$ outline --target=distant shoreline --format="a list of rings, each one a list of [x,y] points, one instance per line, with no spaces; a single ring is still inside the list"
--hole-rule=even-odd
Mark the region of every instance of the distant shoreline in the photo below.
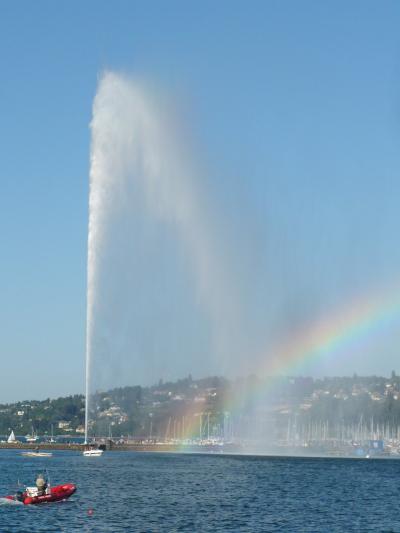
[[[398,460],[400,457],[384,455],[366,456],[359,456],[347,454],[332,453],[334,454],[313,452],[307,453],[296,453],[295,451],[282,454],[282,450],[276,450],[276,453],[271,452],[265,453],[255,450],[254,451],[242,449],[238,447],[232,447],[229,449],[225,449],[201,446],[179,446],[171,444],[125,444],[123,445],[115,445],[110,448],[107,448],[107,452],[121,452],[156,453],[166,453],[204,455],[218,457],[260,457],[274,459],[340,459],[347,459],[362,460],[389,459]],[[42,443],[37,446],[40,450],[63,451],[71,451],[82,452],[85,448],[85,444],[71,443],[58,443],[54,444],[48,443]],[[0,443],[0,450],[33,450],[37,447],[23,442],[14,444],[6,443]]]

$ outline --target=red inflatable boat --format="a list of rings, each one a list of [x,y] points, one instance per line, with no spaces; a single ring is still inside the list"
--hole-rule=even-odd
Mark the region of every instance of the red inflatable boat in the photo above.
[[[36,487],[27,487],[24,492],[20,492],[13,496],[6,496],[7,499],[20,501],[26,505],[35,504],[39,504],[60,501],[68,498],[75,493],[77,486],[68,482],[64,484],[48,488],[45,494],[38,495]]]

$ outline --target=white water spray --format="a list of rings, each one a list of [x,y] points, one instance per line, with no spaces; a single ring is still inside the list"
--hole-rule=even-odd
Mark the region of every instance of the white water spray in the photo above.
[[[102,301],[104,278],[103,261],[109,251],[109,243],[113,240],[112,231],[113,221],[122,210],[134,209],[138,194],[142,205],[151,216],[171,228],[175,234],[189,260],[195,280],[197,296],[213,325],[214,342],[216,353],[225,354],[232,348],[231,336],[235,320],[235,292],[223,258],[226,251],[215,239],[210,214],[204,206],[198,185],[198,178],[187,156],[186,144],[179,134],[176,122],[154,95],[129,77],[106,71],[100,80],[93,107],[89,210],[87,285],[86,380],[85,440],[88,440],[92,388],[91,377],[97,350],[101,351],[101,327],[98,317],[107,302]],[[129,240],[128,232],[124,239]]]

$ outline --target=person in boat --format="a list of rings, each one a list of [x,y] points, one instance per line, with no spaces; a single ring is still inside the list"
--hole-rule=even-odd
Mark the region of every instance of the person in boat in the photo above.
[[[38,474],[36,481],[36,486],[38,490],[38,495],[41,496],[46,494],[47,484],[47,482],[43,475],[44,474]]]

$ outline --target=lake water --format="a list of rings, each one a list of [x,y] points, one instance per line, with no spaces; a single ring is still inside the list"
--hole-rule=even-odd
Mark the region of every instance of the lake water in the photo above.
[[[161,454],[126,452],[105,453],[102,458],[86,458],[75,452],[57,452],[50,459],[24,458],[16,451],[0,451],[0,495],[14,493],[17,480],[33,486],[36,474],[48,469],[52,483],[73,482],[78,485],[78,492],[68,501],[38,506],[0,505],[0,533],[39,532],[176,532],[328,532],[400,532],[400,460],[315,459],[209,455]]]

